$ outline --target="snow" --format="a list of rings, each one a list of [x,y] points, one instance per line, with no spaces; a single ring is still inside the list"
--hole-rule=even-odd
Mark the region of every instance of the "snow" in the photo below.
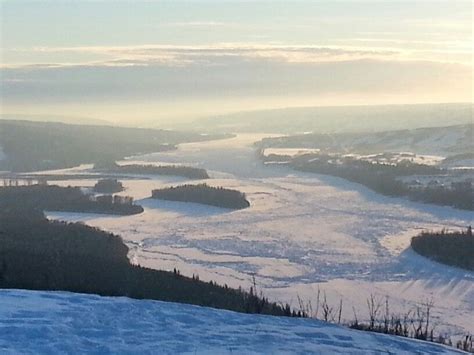
[[[465,159],[461,160],[458,160],[454,162],[447,164],[443,164],[450,168],[455,169],[474,169],[474,159]]]
[[[403,150],[415,152],[420,155],[447,156],[460,149],[462,151],[468,145],[472,145],[472,141],[469,140],[470,134],[472,135],[472,126],[466,125],[459,126],[426,128],[404,131],[389,131],[377,134],[362,135],[350,142],[350,139],[346,144],[355,146],[359,144],[362,145],[370,145],[376,147],[383,147],[383,151],[391,151],[395,152]]]
[[[9,290],[0,290],[0,349],[3,354],[51,354],[60,353],[127,354],[234,354],[285,354],[387,354],[454,354],[462,352],[444,346],[397,337],[352,330],[315,320],[244,314],[189,305],[122,298],[113,298],[62,292],[48,292]]]
[[[92,168],[93,168],[93,164],[83,164],[76,167],[63,169],[49,170],[37,171],[29,173],[27,174],[33,175],[31,174],[42,175],[71,175],[85,173],[93,173]]]
[[[436,175],[409,175],[396,178],[399,180],[409,185],[409,186],[424,187],[430,186],[432,183],[436,186],[443,186],[448,187],[452,185],[450,184],[471,181],[474,179],[474,171],[471,169],[452,169],[448,174]]]
[[[415,164],[419,164],[431,166],[436,166],[441,164],[446,157],[445,156],[429,155],[416,154],[411,152],[392,152],[390,153],[384,153],[364,155],[352,153],[350,154],[342,154],[341,157],[376,163],[395,165],[399,163],[408,161]],[[321,151],[318,149],[294,148],[266,148],[263,154],[267,157],[271,155],[275,155],[285,157],[295,157],[299,155],[310,154],[316,154]],[[318,160],[318,157],[307,160],[310,162]],[[333,154],[334,157],[339,157],[339,154]],[[469,164],[469,162],[462,164],[464,165]]]
[[[116,164],[121,166],[134,165],[156,166],[170,166],[181,165],[183,164],[176,163],[174,164],[166,162],[157,162],[159,161],[151,162],[145,162],[141,160],[136,160],[132,157],[128,158],[124,159],[126,160],[120,160],[116,162]]]
[[[73,221],[81,221],[121,235],[130,248],[130,259],[134,262],[151,268],[172,270],[176,268],[186,275],[198,274],[202,280],[212,280],[235,287],[250,287],[254,275],[259,289],[271,299],[297,305],[297,296],[314,304],[318,288],[327,293],[329,301],[335,306],[344,299],[343,319],[350,320],[354,317],[352,307],[357,309],[359,320],[366,317],[366,300],[372,293],[381,297],[390,296],[390,308],[395,312],[404,312],[431,297],[434,301],[433,317],[438,332],[461,336],[467,332],[474,333],[474,273],[438,264],[416,254],[409,249],[410,238],[424,229],[463,228],[474,223],[474,213],[451,208],[411,202],[404,199],[381,196],[360,185],[332,177],[301,173],[281,165],[264,166],[257,158],[252,144],[262,136],[244,135],[228,140],[183,144],[175,151],[158,153],[132,158],[138,161],[180,163],[208,169],[212,179],[206,180],[208,184],[241,190],[247,194],[251,207],[245,210],[233,211],[201,205],[153,200],[149,198],[152,189],[176,184],[186,180],[170,177],[123,181],[126,190],[121,194],[132,195],[146,210],[142,214],[124,217],[49,212],[49,217]],[[74,181],[82,187],[87,181]]]
[[[410,152],[393,152],[389,153],[385,153],[365,155],[355,154],[346,154],[342,157],[348,157],[359,160],[380,163],[395,165],[399,163],[404,161],[408,161],[415,164],[421,164],[425,165],[434,166],[439,165],[445,158],[444,156],[428,155],[423,155],[417,154]]]
[[[373,156],[360,156],[359,158],[362,160],[372,161],[379,162],[387,162],[393,164],[397,164],[404,161],[408,161],[415,164],[419,164],[433,166],[439,165],[445,158],[444,156],[429,155],[425,155],[417,154],[409,152],[402,152],[396,153],[391,154],[391,157],[387,159],[381,158],[377,155]]]
[[[319,149],[294,148],[293,148],[267,148],[263,151],[265,156],[274,155],[280,155],[294,157],[300,155],[307,154],[316,153],[320,151]]]

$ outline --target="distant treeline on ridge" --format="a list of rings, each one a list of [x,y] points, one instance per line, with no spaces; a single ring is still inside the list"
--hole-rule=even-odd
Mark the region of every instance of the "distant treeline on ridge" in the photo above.
[[[40,122],[0,120],[0,140],[5,159],[0,161],[0,170],[5,170],[17,172],[24,172],[38,170],[56,169],[73,167],[77,165],[107,160],[115,161],[128,156],[176,149],[176,145],[181,143],[203,141],[227,137],[227,135],[219,134],[206,135],[190,132],[182,132],[154,129],[127,128],[123,127],[78,125]]]

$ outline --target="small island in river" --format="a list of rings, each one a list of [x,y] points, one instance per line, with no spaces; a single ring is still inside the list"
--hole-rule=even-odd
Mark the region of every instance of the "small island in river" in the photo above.
[[[196,185],[184,185],[154,190],[152,192],[152,198],[173,201],[198,203],[231,209],[243,209],[249,207],[250,203],[246,198],[245,194],[236,190],[227,189],[220,187],[212,187],[206,184],[200,184]]]

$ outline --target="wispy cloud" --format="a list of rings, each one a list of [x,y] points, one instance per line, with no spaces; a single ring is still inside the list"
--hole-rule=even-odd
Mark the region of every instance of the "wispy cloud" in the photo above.
[[[223,64],[223,60],[231,58],[250,61],[272,61],[290,63],[315,63],[365,59],[384,59],[393,58],[401,53],[386,49],[355,48],[346,48],[334,46],[309,46],[305,45],[299,46],[271,45],[227,43],[214,45],[200,46],[179,46],[157,45],[123,46],[93,46],[71,47],[35,47],[31,49],[13,49],[13,51],[26,51],[32,54],[52,54],[52,58],[57,54],[86,54],[101,56],[102,60],[76,62],[77,65],[132,66],[163,65],[171,66],[204,65],[210,66]],[[64,63],[65,66],[69,66],[73,63]],[[58,67],[60,63],[50,64]],[[23,65],[15,65],[14,67],[25,66]],[[6,67],[13,67],[7,63]]]
[[[304,64],[349,61],[370,59],[375,60],[421,61],[450,62],[471,65],[471,48],[464,48],[461,43],[452,43],[451,47],[442,46],[443,41],[436,42],[432,40],[431,45],[439,44],[442,49],[434,48],[430,50],[416,48],[417,45],[425,43],[420,41],[410,41],[414,48],[408,49],[406,45],[409,41],[405,40],[366,38],[356,38],[351,40],[352,45],[330,45],[324,46],[245,43],[224,43],[209,45],[161,45],[103,46],[49,47],[15,48],[9,51],[19,53],[27,53],[32,59],[39,56],[46,57],[42,62],[32,62],[14,65],[6,63],[2,67],[19,67],[38,64],[46,66],[70,66],[74,65],[113,66],[168,66],[181,67],[193,65],[209,66],[224,65],[230,60],[278,62],[293,64]],[[58,55],[65,57],[69,56],[71,60],[60,62],[54,60]],[[47,57],[53,59],[48,63]]]
[[[406,54],[402,52],[361,48],[301,46],[224,44],[212,46],[130,46],[50,47],[34,48],[37,54],[45,54],[70,53],[72,58],[82,57],[85,52],[102,58],[95,60],[84,60],[80,62],[36,63],[11,66],[1,70],[2,82],[2,105],[13,110],[32,105],[50,107],[58,105],[102,105],[121,115],[120,105],[131,105],[135,110],[144,103],[152,103],[154,113],[164,116],[181,109],[192,115],[212,107],[218,108],[225,103],[234,110],[241,109],[239,102],[269,102],[276,104],[300,102],[304,98],[306,104],[317,102],[324,104],[356,99],[359,103],[382,102],[403,102],[468,101],[472,96],[472,66],[458,64],[403,59]],[[160,106],[169,105],[169,113],[161,112]]]

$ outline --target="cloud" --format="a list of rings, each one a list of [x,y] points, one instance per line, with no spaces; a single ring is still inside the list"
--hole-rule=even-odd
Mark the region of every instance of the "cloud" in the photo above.
[[[243,60],[260,60],[291,63],[313,63],[330,62],[365,59],[388,59],[401,53],[387,49],[357,48],[347,48],[335,46],[289,46],[273,44],[267,45],[253,44],[226,43],[214,45],[198,46],[142,45],[138,46],[93,46],[71,47],[35,47],[31,49],[13,49],[12,52],[29,52],[31,56],[38,55],[50,55],[51,59],[58,55],[70,55],[72,60],[76,54],[99,56],[100,60],[76,62],[77,65],[130,66],[162,65],[175,66],[198,65],[219,65],[228,58],[239,58]],[[15,67],[30,66],[35,63],[27,64],[4,64],[3,67]],[[60,66],[61,63],[52,62],[41,64],[45,66]],[[63,66],[72,66],[74,62],[65,62]]]
[[[22,64],[3,67],[0,74],[2,78],[1,97],[4,104],[29,105],[60,103],[97,102],[147,102],[160,103],[179,102],[183,105],[190,100],[212,102],[245,98],[260,99],[267,97],[280,98],[290,101],[302,97],[342,97],[357,96],[369,102],[375,97],[405,97],[422,102],[469,100],[472,96],[472,66],[456,63],[418,59],[401,50],[367,47],[318,46],[298,45],[224,43],[204,46],[180,46],[158,45],[121,46],[47,47],[35,47],[32,52],[53,57],[58,54],[64,59],[69,54],[72,59],[79,57],[87,59],[79,61]],[[87,58],[87,54],[94,55],[95,59]]]
[[[26,101],[69,101],[118,99],[129,100],[137,99],[154,100],[174,100],[180,98],[219,97],[300,96],[355,93],[367,95],[376,94],[412,93],[417,94],[424,92],[425,97],[434,92],[449,95],[467,96],[472,94],[471,84],[472,70],[468,67],[456,64],[369,59],[357,59],[336,61],[302,62],[296,63],[286,57],[282,60],[268,60],[255,55],[247,56],[221,55],[216,59],[212,50],[207,56],[201,53],[198,64],[194,61],[186,66],[157,64],[154,57],[145,65],[137,65],[137,59],[110,61],[108,65],[98,64],[60,66],[44,65],[2,69],[3,84],[2,95],[3,100]],[[342,56],[346,53],[329,51],[317,52],[318,57]]]
[[[275,62],[294,64],[313,64],[333,62],[364,60],[430,61],[466,64],[471,65],[472,54],[470,48],[463,48],[463,42],[453,42],[449,48],[445,46],[443,41],[431,42],[433,46],[439,44],[441,48],[435,48],[428,50],[416,46],[428,43],[424,41],[371,38],[362,38],[358,38],[341,40],[341,45],[284,45],[276,43],[264,44],[242,43],[224,43],[209,45],[153,45],[111,46],[42,47],[36,47],[24,49],[20,48],[9,49],[9,53],[26,55],[30,58],[42,58],[41,62],[14,64],[2,64],[3,68],[38,66],[70,67],[75,65],[84,66],[159,66],[179,67],[200,65],[208,66],[226,65],[231,59],[246,61]],[[413,47],[408,49],[406,43],[411,43]],[[62,62],[56,61],[55,58],[63,58]]]

